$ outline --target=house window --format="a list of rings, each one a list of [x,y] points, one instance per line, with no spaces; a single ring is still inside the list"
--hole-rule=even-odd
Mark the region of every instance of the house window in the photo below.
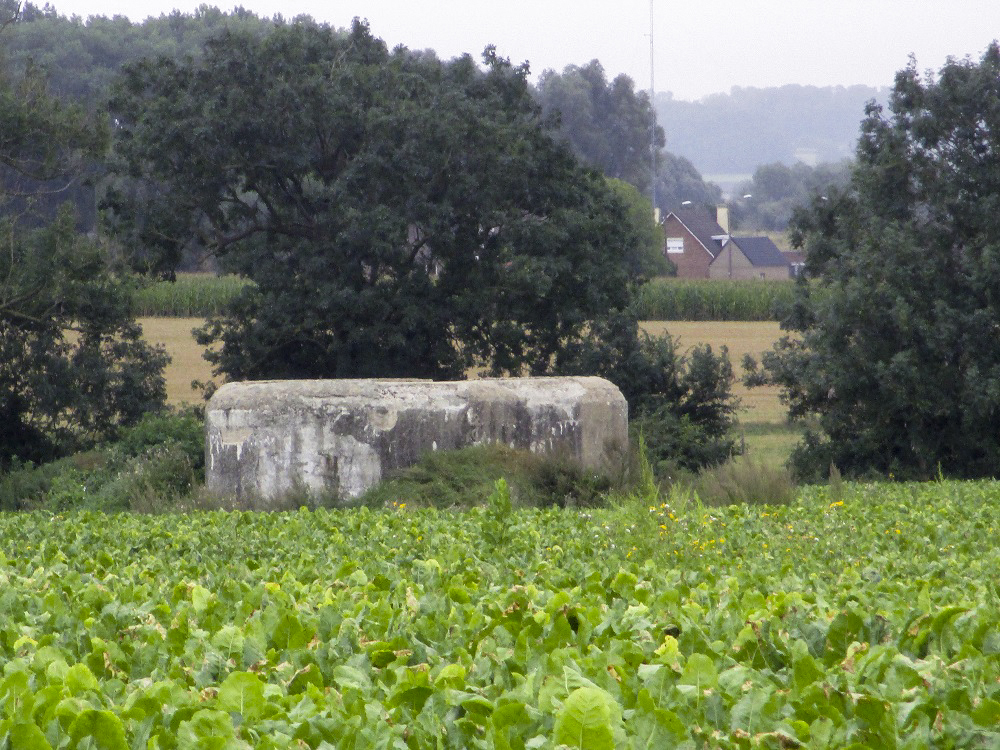
[[[672,237],[667,239],[667,254],[682,254],[684,251],[684,241],[683,237]]]

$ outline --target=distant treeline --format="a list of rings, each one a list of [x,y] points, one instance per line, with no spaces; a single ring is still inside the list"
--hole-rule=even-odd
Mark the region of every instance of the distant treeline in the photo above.
[[[860,86],[846,88],[787,86],[775,89],[735,89],[729,94],[717,94],[696,102],[676,101],[668,93],[656,96],[658,129],[652,133],[657,148],[656,203],[665,212],[688,200],[708,207],[723,199],[719,187],[704,180],[703,173],[754,174],[754,184],[739,186],[734,198],[750,192],[758,198],[754,205],[734,206],[747,228],[785,229],[792,207],[809,198],[834,170],[837,183],[845,170],[838,165],[809,174],[802,164],[788,169],[797,159],[839,162],[852,155],[865,101],[885,95],[883,90]],[[15,70],[32,65],[46,72],[51,92],[101,110],[111,95],[112,83],[126,64],[146,58],[199,58],[207,40],[228,28],[264,34],[287,18],[263,18],[239,7],[227,13],[204,4],[190,15],[177,11],[135,24],[123,16],[82,18],[60,16],[54,6],[24,3],[17,23],[5,30],[3,39],[6,64]],[[623,74],[609,81],[599,61],[543,72],[533,94],[581,160],[610,176],[629,182],[647,196],[651,193],[650,143],[653,114],[649,96]],[[98,179],[74,187],[81,229],[93,229],[101,196]]]
[[[807,205],[815,199],[821,200],[833,190],[848,188],[853,161],[844,160],[838,163],[825,163],[812,167],[800,162],[790,166],[778,162],[763,165],[755,169],[751,179],[737,185],[730,203],[732,223],[736,229],[747,230],[785,231],[796,208]]]
[[[123,16],[82,18],[60,16],[57,9],[47,4],[42,8],[26,2],[15,25],[4,32],[6,62],[15,69],[31,65],[46,71],[51,93],[101,109],[112,95],[112,84],[125,65],[146,58],[199,58],[207,40],[227,29],[265,34],[276,25],[290,21],[279,16],[267,20],[239,7],[228,13],[203,5],[190,15],[177,11],[135,24]],[[647,92],[636,89],[632,80],[623,74],[609,81],[599,61],[594,60],[582,66],[569,66],[560,73],[545,71],[532,93],[546,114],[582,161],[610,176],[626,181],[648,196],[650,191],[652,106]],[[658,148],[657,205],[666,210],[687,199],[710,206],[721,198],[718,186],[707,184],[689,160]],[[95,203],[91,194],[83,202],[92,214]],[[662,130],[657,129],[655,141],[662,147]],[[483,50],[468,50],[476,58]],[[433,50],[413,53],[433,56]]]

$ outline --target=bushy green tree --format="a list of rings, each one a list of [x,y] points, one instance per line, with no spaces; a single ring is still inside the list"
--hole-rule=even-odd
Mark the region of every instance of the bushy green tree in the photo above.
[[[566,67],[561,74],[551,70],[544,71],[539,78],[536,96],[546,115],[557,115],[560,132],[568,141],[579,158],[604,172],[607,176],[623,180],[646,192],[650,186],[651,146],[661,149],[665,143],[663,129],[655,124],[655,117],[646,92],[636,91],[632,79],[622,73],[609,82],[602,64],[596,59],[583,66],[571,65]]]
[[[109,269],[104,254],[93,241],[78,234],[74,212],[66,205],[52,216],[51,206],[78,181],[84,166],[104,153],[108,143],[108,129],[79,107],[65,104],[47,94],[43,78],[33,68],[13,76],[0,64],[0,246],[0,432],[0,470],[16,459],[37,461],[113,435],[121,425],[137,421],[145,411],[163,404],[165,393],[162,371],[166,355],[145,345],[131,312],[130,290]]]
[[[667,475],[679,469],[693,470],[722,462],[739,452],[732,430],[739,401],[732,395],[733,370],[725,347],[716,355],[709,346],[698,346],[685,353],[678,351],[677,342],[668,335],[654,337],[635,334],[635,319],[629,311],[609,316],[595,324],[592,337],[570,345],[565,358],[565,374],[598,374],[619,386],[628,402],[631,426],[645,436],[649,460],[659,475]]]
[[[115,104],[120,150],[131,174],[148,176],[145,202],[123,201],[115,207],[124,233],[162,258],[175,259],[193,242],[217,254],[225,267],[254,280],[226,317],[204,328],[201,341],[222,344],[209,357],[229,378],[398,376],[461,377],[469,367],[487,362],[495,373],[544,373],[557,369],[566,343],[586,335],[589,322],[629,304],[627,259],[639,243],[622,205],[597,173],[580,168],[570,152],[549,137],[526,83],[527,71],[488,53],[484,72],[468,56],[449,63],[401,49],[391,52],[359,22],[347,35],[308,22],[279,26],[265,37],[227,32],[210,43],[200,61],[155,60],[129,69]]]
[[[647,279],[658,276],[676,274],[676,267],[665,256],[663,251],[665,240],[662,227],[655,222],[650,200],[629,183],[615,178],[608,178],[608,183],[615,195],[626,207],[628,218],[632,224],[638,241],[632,256],[624,258],[630,273],[634,278]]]
[[[687,201],[696,206],[702,206],[708,210],[714,211],[714,207],[722,201],[722,192],[720,187],[714,183],[705,181],[701,174],[691,161],[684,157],[667,151],[663,151],[657,174],[657,184],[656,191],[657,203],[664,215],[669,211],[677,209]]]
[[[913,62],[897,76],[887,112],[873,104],[867,109],[850,189],[819,198],[796,218],[796,240],[806,248],[808,282],[801,283],[799,301],[786,326],[796,333],[763,358],[764,370],[753,379],[782,384],[792,417],[816,417],[819,430],[809,434],[793,458],[800,472],[809,475],[825,473],[831,463],[849,474],[874,473],[925,479],[940,473],[961,477],[994,476],[1000,467],[1000,210],[1000,49],[993,43],[980,60],[950,60],[937,75],[920,76]]]
[[[739,229],[783,231],[787,228],[795,208],[807,206],[813,198],[827,196],[833,190],[846,188],[850,180],[852,162],[845,160],[838,163],[825,163],[812,167],[801,162],[788,166],[779,162],[761,165],[754,172],[752,179],[739,185],[736,190],[736,196],[750,196],[737,199],[732,203],[732,220]]]

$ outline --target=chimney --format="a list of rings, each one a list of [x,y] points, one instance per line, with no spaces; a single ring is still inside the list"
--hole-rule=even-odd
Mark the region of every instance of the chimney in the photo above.
[[[717,222],[726,234],[730,234],[729,221],[729,210],[727,205],[717,205]]]

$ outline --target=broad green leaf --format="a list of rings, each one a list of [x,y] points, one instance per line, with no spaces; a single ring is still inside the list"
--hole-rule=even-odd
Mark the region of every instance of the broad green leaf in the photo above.
[[[35,724],[26,722],[18,722],[11,727],[9,734],[9,739],[11,750],[52,750],[52,747],[42,732]]]
[[[244,718],[251,719],[258,718],[263,714],[266,704],[264,696],[264,684],[256,674],[244,672],[234,672],[228,676],[219,688],[217,703],[218,708],[222,710],[241,714]]]
[[[396,690],[390,695],[386,705],[392,707],[403,706],[407,706],[415,713],[419,712],[423,707],[426,702],[434,692],[432,688],[425,686],[417,686],[400,690]]]
[[[228,748],[232,746],[227,740],[231,740],[236,734],[230,716],[225,712],[209,709],[202,709],[193,713],[190,718],[181,722],[177,731],[177,736],[179,747],[203,748]]]
[[[688,658],[679,680],[681,684],[690,685],[702,690],[716,687],[718,682],[718,675],[713,659],[701,653],[694,653]]]
[[[741,729],[752,735],[765,731],[768,727],[773,726],[773,720],[777,714],[778,704],[775,697],[773,688],[753,687],[731,708],[731,725],[733,730]]]
[[[206,610],[213,596],[212,592],[200,585],[195,584],[192,588],[191,594],[192,606],[196,612],[201,613]]]
[[[793,642],[791,646],[792,656],[792,669],[794,683],[797,689],[801,691],[807,686],[824,678],[825,674],[811,654],[805,642],[798,640]]]
[[[69,727],[69,733],[73,747],[77,746],[83,738],[89,738],[95,747],[105,750],[129,750],[129,746],[126,740],[124,727],[120,719],[108,710],[86,710],[79,714]]]
[[[989,698],[985,698],[971,711],[971,716],[978,726],[988,727],[996,727],[1000,726],[1000,702]]]
[[[475,695],[462,701],[460,705],[467,713],[483,717],[492,717],[495,707],[492,701],[482,696]]]
[[[70,692],[75,695],[87,691],[92,691],[99,692],[100,687],[96,678],[87,666],[83,664],[76,664],[69,668],[65,676],[65,683]]]
[[[434,687],[447,686],[458,688],[464,683],[466,675],[466,670],[461,664],[450,664],[443,667],[434,678]]]
[[[364,673],[357,669],[348,665],[339,665],[334,670],[333,674],[334,682],[343,689],[346,688],[352,688],[364,692],[370,688],[370,680]]]
[[[612,722],[612,706],[613,700],[609,694],[600,689],[585,687],[573,691],[564,703],[556,718],[554,730],[554,741],[558,744],[579,750],[614,750],[614,732]]]

